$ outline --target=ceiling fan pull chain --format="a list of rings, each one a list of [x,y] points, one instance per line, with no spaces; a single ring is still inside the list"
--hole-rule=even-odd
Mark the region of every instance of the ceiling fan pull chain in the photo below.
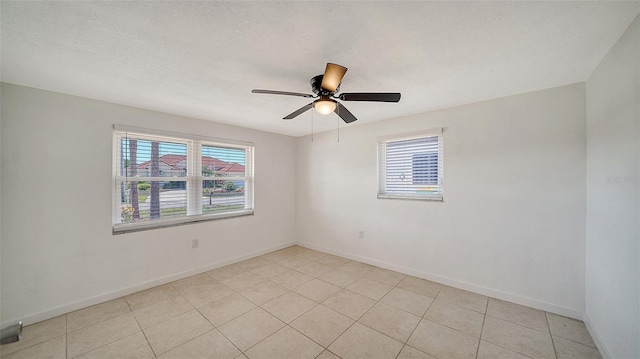
[[[311,115],[312,113],[311,124],[311,134],[312,144],[314,141],[314,114],[312,111]]]
[[[337,141],[339,144],[340,140],[340,117],[341,119],[340,115],[337,119],[338,128],[337,133],[338,131],[338,141]],[[340,111],[338,108],[338,116]]]

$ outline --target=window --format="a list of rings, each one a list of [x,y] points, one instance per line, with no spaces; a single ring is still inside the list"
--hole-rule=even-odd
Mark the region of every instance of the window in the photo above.
[[[381,138],[378,143],[379,171],[379,183],[378,198],[414,199],[421,200],[443,200],[442,181],[442,129],[437,129],[422,133]]]
[[[113,233],[153,228],[206,220],[252,214],[253,210],[253,148],[251,144],[213,139],[199,136],[178,134],[131,128],[115,125],[114,132],[113,179],[114,183]]]

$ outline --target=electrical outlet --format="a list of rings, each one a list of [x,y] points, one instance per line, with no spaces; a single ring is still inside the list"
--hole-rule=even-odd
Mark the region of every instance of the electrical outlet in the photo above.
[[[192,248],[199,248],[199,239],[193,239],[192,242]]]
[[[359,231],[359,237],[360,239],[364,239],[365,238],[365,234],[364,231]]]

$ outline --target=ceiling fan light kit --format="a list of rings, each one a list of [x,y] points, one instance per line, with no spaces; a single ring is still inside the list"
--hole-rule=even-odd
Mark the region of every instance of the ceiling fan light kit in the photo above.
[[[337,101],[326,98],[322,98],[324,99],[319,99],[313,102],[313,106],[316,111],[321,114],[326,115],[331,113],[334,112],[337,106]]]
[[[310,83],[313,91],[315,95],[293,92],[268,90],[253,89],[251,93],[266,94],[272,94],[303,97],[310,98],[319,98],[286,116],[282,119],[292,119],[305,112],[313,107],[319,113],[325,115],[335,112],[345,123],[350,123],[358,119],[342,105],[334,99],[338,99],[342,101],[395,102],[396,103],[400,101],[401,93],[343,93],[337,96],[342,79],[347,71],[347,67],[331,63],[327,63],[324,74],[311,78]]]

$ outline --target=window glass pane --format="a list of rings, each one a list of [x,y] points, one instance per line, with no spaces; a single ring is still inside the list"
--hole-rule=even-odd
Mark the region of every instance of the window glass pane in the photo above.
[[[440,193],[440,149],[438,136],[425,137],[394,141],[388,141],[384,145],[384,193],[404,195],[431,195]]]
[[[245,177],[246,152],[244,149],[228,148],[216,146],[202,145],[201,149],[202,175],[206,177]]]
[[[423,152],[413,154],[412,168],[413,184],[438,185],[438,152]]]
[[[235,180],[231,181],[227,180],[203,180],[203,189],[202,212],[203,214],[220,212],[226,212],[245,209],[245,180]]]
[[[122,223],[128,223],[187,216],[187,198],[186,181],[182,180],[180,181],[124,181],[120,182],[121,189],[120,208],[120,214]]]
[[[141,176],[146,177],[182,177],[186,176],[187,170],[187,145],[183,143],[176,143],[164,141],[153,141],[137,139],[134,137],[126,137],[121,139],[121,153],[120,170],[122,176],[131,177]]]

